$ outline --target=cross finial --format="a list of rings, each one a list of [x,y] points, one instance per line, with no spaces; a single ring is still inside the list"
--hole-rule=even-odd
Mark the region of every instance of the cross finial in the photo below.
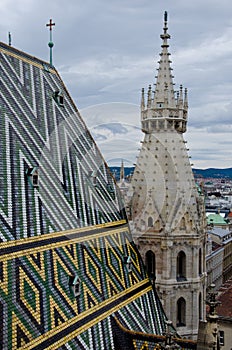
[[[55,23],[52,22],[52,19],[50,19],[49,23],[45,25],[48,27],[49,27],[50,31],[50,43],[49,41],[48,45],[50,49],[50,65],[54,65],[52,63],[52,49],[54,45],[53,41],[52,40],[52,26],[55,26]]]
[[[55,23],[52,23],[52,19],[51,18],[48,24],[45,25],[49,27],[50,27],[50,32],[52,30],[52,26],[55,26]]]

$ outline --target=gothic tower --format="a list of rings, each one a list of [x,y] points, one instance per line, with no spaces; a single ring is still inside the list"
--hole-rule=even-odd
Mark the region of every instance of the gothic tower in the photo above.
[[[199,319],[204,319],[205,313],[203,306],[205,295],[205,221],[203,197],[196,187],[183,135],[186,130],[188,109],[187,90],[180,87],[179,91],[175,93],[173,80],[168,41],[169,37],[167,22],[167,15],[165,11],[163,33],[160,37],[162,41],[158,72],[154,91],[149,85],[146,102],[142,89],[141,112],[141,122],[144,138],[135,168],[129,193],[130,201],[130,212],[129,216],[132,233],[146,265],[148,274],[155,283],[168,318],[172,320],[179,334],[193,339],[197,335]]]

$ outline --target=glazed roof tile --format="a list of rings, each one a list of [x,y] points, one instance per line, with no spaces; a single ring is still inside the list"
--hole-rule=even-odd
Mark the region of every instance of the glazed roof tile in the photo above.
[[[221,303],[221,305],[217,307],[217,313],[219,316],[228,317],[232,319],[232,279],[230,280],[229,280],[221,287],[219,291],[219,295],[218,299]]]

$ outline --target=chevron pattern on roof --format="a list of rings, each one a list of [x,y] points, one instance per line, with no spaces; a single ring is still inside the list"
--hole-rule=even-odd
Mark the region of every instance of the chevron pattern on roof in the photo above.
[[[119,220],[124,217],[122,206],[118,191],[107,167],[89,132],[57,72],[48,65],[32,61],[23,54],[12,49],[7,51],[3,43],[0,48],[1,62],[0,72],[1,76],[0,88],[1,92],[0,99],[1,135],[0,144],[2,156],[0,160],[0,216],[1,228],[0,237],[1,241],[8,241],[76,227],[80,227]],[[33,168],[38,172],[39,183],[38,187],[33,186],[27,173]],[[61,98],[58,93],[62,94],[62,103],[55,98]]]

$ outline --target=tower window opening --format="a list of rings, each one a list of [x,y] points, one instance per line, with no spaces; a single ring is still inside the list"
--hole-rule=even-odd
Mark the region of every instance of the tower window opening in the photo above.
[[[181,250],[178,254],[177,258],[177,262],[176,277],[177,281],[186,281],[186,256],[184,252],[182,251]]]
[[[153,219],[154,218],[150,217],[148,219],[148,227],[153,227]]]
[[[199,306],[198,304],[199,312],[199,320],[202,320],[202,296],[200,292],[199,297]]]
[[[182,297],[178,299],[177,304],[177,327],[182,327],[186,326],[186,302],[184,298]]]
[[[180,230],[186,230],[186,222],[184,217],[182,217],[180,225]]]
[[[156,263],[155,254],[150,250],[146,252],[145,259],[145,264],[147,272],[149,278],[154,279],[155,279],[156,273]]]
[[[200,247],[199,252],[199,275],[202,275],[202,251]]]

